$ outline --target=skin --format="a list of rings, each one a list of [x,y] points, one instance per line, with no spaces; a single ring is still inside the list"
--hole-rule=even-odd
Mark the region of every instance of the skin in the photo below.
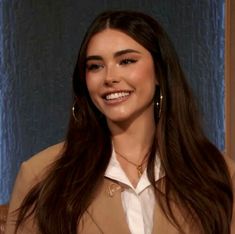
[[[89,42],[87,52],[86,77],[86,81],[89,93],[92,100],[96,106],[106,117],[108,125],[112,134],[112,138],[115,150],[125,155],[129,160],[138,164],[142,162],[144,157],[149,150],[156,128],[154,118],[154,108],[153,99],[157,82],[152,56],[145,48],[126,34],[120,31],[111,29],[107,29],[94,35]],[[132,184],[136,186],[139,179],[137,171],[135,167],[117,155],[117,158]]]

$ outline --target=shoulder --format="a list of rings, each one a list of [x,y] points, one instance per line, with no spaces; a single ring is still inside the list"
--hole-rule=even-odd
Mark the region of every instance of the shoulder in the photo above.
[[[51,146],[36,154],[27,160],[22,163],[16,180],[16,184],[22,184],[27,187],[30,186],[30,187],[34,184],[42,180],[48,169],[52,163],[56,161],[63,152],[63,151],[65,144],[64,142]]]
[[[49,147],[36,154],[30,158],[21,165],[25,166],[29,166],[29,167],[34,169],[36,173],[38,171],[40,171],[47,167],[52,163],[56,161],[63,152],[65,145],[64,141],[55,145]]]
[[[14,227],[15,229],[14,223],[16,219],[17,213],[14,212],[20,207],[22,202],[34,185],[41,181],[44,175],[46,175],[47,169],[52,163],[56,161],[63,152],[64,146],[65,148],[65,143],[59,143],[48,148],[36,154],[26,161],[22,163],[15,182],[12,194],[11,195],[11,199],[9,207],[7,222],[6,227],[6,233],[14,233]],[[26,233],[33,233],[31,232],[23,232]]]

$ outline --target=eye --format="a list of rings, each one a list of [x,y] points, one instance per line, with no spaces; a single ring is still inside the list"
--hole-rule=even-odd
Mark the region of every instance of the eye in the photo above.
[[[134,63],[138,62],[137,61],[136,59],[126,58],[127,59],[122,59],[119,64],[122,65],[126,65]]]
[[[92,64],[87,64],[86,67],[87,70],[90,71],[97,71],[101,69],[102,67],[103,69],[103,65],[102,64],[90,63]]]

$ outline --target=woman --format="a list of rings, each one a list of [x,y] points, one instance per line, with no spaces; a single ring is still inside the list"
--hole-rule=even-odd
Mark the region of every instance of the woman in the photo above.
[[[104,233],[120,234],[135,233],[156,233],[160,234],[187,233],[223,234],[235,232],[233,216],[233,183],[231,179],[235,171],[234,164],[227,164],[219,151],[205,136],[200,126],[195,105],[175,51],[165,32],[155,20],[143,13],[123,11],[103,12],[96,18],[88,30],[81,47],[73,78],[75,98],[67,136],[65,142],[49,148],[23,163],[16,182],[11,201],[6,233],[21,233],[66,234],[85,233],[89,234]]]

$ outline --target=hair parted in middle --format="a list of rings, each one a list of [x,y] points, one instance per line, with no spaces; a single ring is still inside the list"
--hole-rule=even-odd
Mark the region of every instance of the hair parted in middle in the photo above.
[[[156,133],[148,161],[147,170],[148,177],[155,190],[155,195],[169,221],[175,224],[179,230],[183,232],[174,213],[170,202],[172,198],[178,202],[179,206],[186,215],[202,229],[202,233],[229,233],[230,224],[232,215],[232,193],[230,177],[226,164],[221,154],[217,149],[207,138],[203,132],[195,104],[177,55],[175,49],[166,33],[156,20],[143,13],[131,11],[108,11],[99,15],[89,27],[81,46],[73,77],[73,85],[76,104],[78,108],[79,122],[71,116],[64,151],[59,160],[54,163],[44,180],[35,186],[26,198],[20,210],[18,222],[18,227],[26,220],[30,207],[34,208],[32,213],[38,222],[39,229],[41,233],[75,234],[82,216],[92,202],[103,181],[105,171],[108,165],[112,151],[111,135],[104,117],[95,106],[90,98],[86,84],[86,56],[88,44],[94,35],[107,29],[119,30],[132,38],[151,53],[155,68],[156,76],[163,99],[160,118],[155,118],[157,126]],[[162,181],[163,190],[155,184],[154,165],[157,150],[165,176]],[[55,192],[61,196],[54,197]],[[50,215],[52,211],[58,215]]]

